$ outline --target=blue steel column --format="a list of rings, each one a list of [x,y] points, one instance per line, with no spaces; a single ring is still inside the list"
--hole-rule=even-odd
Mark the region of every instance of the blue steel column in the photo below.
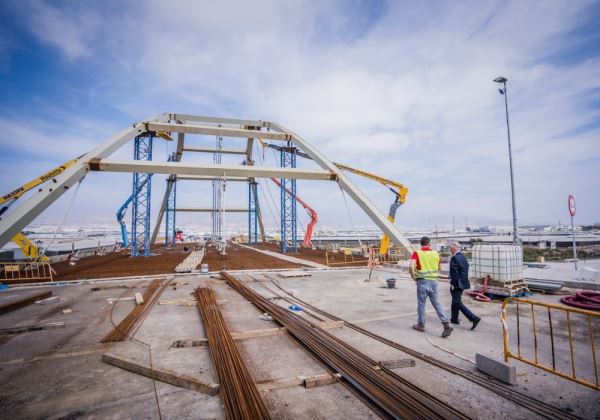
[[[172,174],[167,181],[168,194],[165,212],[166,213],[165,236],[165,247],[175,246],[176,236],[176,186],[177,184],[176,179]]]
[[[254,181],[248,184],[249,197],[248,212],[248,243],[258,243],[258,214],[257,210],[258,192],[258,183]]]
[[[284,255],[288,249],[293,252],[297,252],[297,233],[296,190],[296,179],[287,179],[281,178],[280,181],[282,186],[280,198],[281,200],[281,251]],[[287,146],[281,150],[280,155],[281,167],[287,167],[296,168],[296,154],[297,150],[289,140]],[[287,187],[292,193],[291,195],[286,192]]]
[[[150,256],[150,215],[151,193],[151,173],[133,173],[133,194],[132,217],[132,228],[131,257]],[[134,159],[152,161],[152,148],[154,133],[145,133],[135,138],[134,145]]]
[[[177,180],[175,175],[170,175],[167,181],[167,196],[165,212],[165,247],[175,246],[176,240],[176,190]],[[175,153],[169,156],[168,161],[171,162],[175,161]]]

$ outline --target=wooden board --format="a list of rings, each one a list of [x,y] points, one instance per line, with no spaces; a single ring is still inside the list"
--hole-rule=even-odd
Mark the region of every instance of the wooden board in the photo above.
[[[42,324],[38,324],[8,328],[4,328],[0,329],[0,335],[10,335],[23,333],[27,332],[45,330],[50,329],[61,328],[65,326],[65,322],[51,322],[53,323]]]
[[[256,330],[251,330],[240,332],[231,332],[231,335],[234,340],[240,340],[254,338],[265,337],[277,335],[282,335],[286,333],[286,327],[277,327],[273,328]],[[208,344],[207,339],[203,338],[198,339],[185,339],[173,341],[170,348],[198,347],[201,346],[205,346]],[[325,330],[339,328],[343,327],[344,321],[329,321],[331,322],[316,323]]]
[[[103,362],[144,376],[179,387],[203,393],[209,395],[214,396],[219,393],[219,384],[207,384],[195,378],[185,375],[181,375],[165,369],[151,368],[140,364],[134,361],[108,354],[102,354],[102,360]]]
[[[135,300],[137,305],[140,305],[144,303],[144,299],[141,293],[139,292],[135,292],[134,295]]]
[[[415,360],[413,359],[397,359],[395,360],[391,360],[381,361],[380,360],[379,365],[388,369],[405,368],[410,367],[414,367],[415,365]]]
[[[293,278],[308,277],[312,276],[312,274],[308,272],[304,271],[288,271],[286,272],[280,272],[279,271],[278,276],[282,278]]]
[[[39,292],[34,294],[30,294],[25,296],[16,298],[4,303],[0,304],[0,314],[4,314],[32,304],[37,301],[45,299],[52,295],[52,291],[45,291],[43,292]]]

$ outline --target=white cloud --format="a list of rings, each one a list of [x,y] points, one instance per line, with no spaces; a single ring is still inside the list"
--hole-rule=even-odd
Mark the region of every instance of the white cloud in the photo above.
[[[70,61],[91,56],[94,47],[89,44],[90,39],[88,35],[94,33],[99,27],[101,22],[98,16],[91,12],[89,8],[83,3],[72,3],[64,9],[60,9],[51,3],[40,0],[28,0],[19,3],[19,12],[27,16],[27,23],[32,33],[42,42],[57,49]]]
[[[450,2],[444,3],[392,2],[370,21],[345,1],[323,5],[310,2],[175,2],[147,1],[103,16],[102,26],[97,24],[96,10],[60,9],[47,3],[33,3],[30,24],[41,41],[59,48],[69,60],[86,60],[98,66],[97,87],[92,95],[134,119],[166,111],[255,118],[278,121],[320,147],[330,157],[406,183],[411,190],[407,204],[398,212],[403,225],[430,224],[453,217],[510,222],[510,198],[503,100],[491,79],[502,74],[509,78],[509,100],[519,215],[523,222],[550,222],[565,216],[557,204],[574,187],[587,205],[580,210],[582,221],[596,221],[600,203],[593,180],[600,176],[598,129],[585,132],[579,128],[598,121],[598,109],[583,106],[584,96],[600,86],[600,57],[569,63],[556,63],[551,59],[575,47],[570,33],[585,20],[588,2]],[[313,183],[302,184],[301,194],[311,199],[324,224],[335,224],[342,210],[336,190]],[[366,181],[357,181],[385,212],[390,200],[389,194]],[[73,140],[58,136],[58,141],[70,145]],[[31,137],[31,133],[13,132],[14,136]],[[357,223],[368,223],[365,217],[356,215]],[[581,165],[583,159],[597,163]]]

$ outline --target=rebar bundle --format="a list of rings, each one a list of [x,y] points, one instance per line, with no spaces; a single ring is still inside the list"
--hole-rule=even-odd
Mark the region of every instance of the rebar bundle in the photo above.
[[[216,302],[214,290],[207,287],[201,287],[196,289],[194,293],[200,313],[203,318],[211,356],[219,379],[221,397],[224,404],[227,419],[270,419],[269,415],[253,380],[233,340]]]
[[[161,279],[154,279],[145,290],[143,296],[144,303],[139,305],[135,305],[131,312],[116,326],[105,336],[100,341],[100,343],[123,341],[129,336],[135,334],[141,323],[145,319],[149,312],[171,280],[167,281],[161,286]]]
[[[289,333],[330,369],[341,374],[344,380],[357,395],[383,417],[396,418],[459,419],[467,419],[465,415],[386,368],[382,367],[378,370],[372,368],[378,363],[315,324],[266,299],[249,288],[232,275],[222,271],[221,274],[232,287],[258,307],[262,311],[269,313],[273,319],[285,327]]]

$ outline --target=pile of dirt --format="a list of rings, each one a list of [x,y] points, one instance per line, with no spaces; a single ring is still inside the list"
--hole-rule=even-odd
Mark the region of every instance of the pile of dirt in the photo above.
[[[288,252],[288,255],[299,258],[322,264],[327,265],[326,251],[324,250],[298,247],[297,252]],[[357,267],[366,266],[368,262],[368,259],[354,255],[353,257],[354,261],[353,263],[351,257],[347,257],[346,262],[343,253],[339,252],[337,253],[330,253],[330,261],[335,263],[334,267]],[[279,244],[273,243],[261,243],[257,244],[250,244],[250,246],[260,249],[279,253],[281,252]]]

